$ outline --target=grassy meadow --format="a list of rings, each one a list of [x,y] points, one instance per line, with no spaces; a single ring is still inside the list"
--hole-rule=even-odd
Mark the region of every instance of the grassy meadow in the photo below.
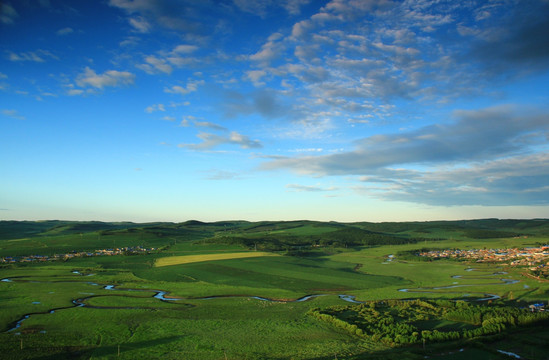
[[[467,222],[399,223],[356,223],[282,222],[158,223],[152,224],[81,222],[0,222],[0,257],[19,257],[17,262],[1,264],[0,270],[0,352],[5,359],[382,359],[421,359],[427,356],[437,359],[504,359],[509,357],[496,350],[515,352],[528,359],[545,359],[549,334],[543,327],[526,328],[485,339],[404,347],[393,347],[356,336],[308,315],[310,309],[350,305],[338,295],[346,295],[358,301],[394,299],[480,299],[488,294],[500,296],[499,302],[518,307],[549,300],[549,284],[524,276],[525,269],[493,264],[480,264],[449,260],[425,261],[398,258],[398,252],[421,249],[458,249],[527,247],[549,242],[549,221],[480,220]],[[22,262],[24,255],[48,255],[132,246],[156,249],[139,255],[77,257],[64,261]],[[464,327],[468,325],[433,321],[422,323],[424,328]],[[307,295],[317,295],[304,301],[300,300]],[[527,348],[518,338],[530,343]]]

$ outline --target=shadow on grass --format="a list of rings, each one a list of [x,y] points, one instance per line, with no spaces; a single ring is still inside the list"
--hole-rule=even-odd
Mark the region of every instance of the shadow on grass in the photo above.
[[[104,357],[117,358],[119,353],[122,358],[125,352],[133,351],[143,349],[154,346],[164,345],[176,341],[184,336],[170,336],[168,337],[138,342],[126,343],[118,345],[103,346],[92,348],[68,348],[61,352],[54,354],[38,357],[32,357],[32,359],[39,360],[49,360],[72,359],[89,359],[91,356],[96,357]]]
[[[531,289],[518,296],[517,296],[515,300],[519,301],[533,301],[529,299],[531,298],[530,297],[535,294],[539,291],[539,287],[534,287],[536,288],[531,288]]]

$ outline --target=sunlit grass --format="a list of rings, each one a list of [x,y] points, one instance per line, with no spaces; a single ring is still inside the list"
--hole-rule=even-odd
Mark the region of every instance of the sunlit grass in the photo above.
[[[154,266],[159,267],[193,263],[220,260],[236,259],[245,258],[259,257],[270,256],[280,256],[277,254],[266,252],[240,252],[238,253],[232,253],[210,254],[193,255],[181,256],[173,256],[160,258],[156,260]]]

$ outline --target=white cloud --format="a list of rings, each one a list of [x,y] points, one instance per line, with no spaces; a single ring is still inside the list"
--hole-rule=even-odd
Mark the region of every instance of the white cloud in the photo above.
[[[235,131],[230,132],[229,141],[231,143],[240,145],[240,147],[245,148],[260,148],[262,147],[261,143],[257,140],[250,140],[248,136],[243,135]]]
[[[4,24],[13,24],[15,21],[19,16],[16,10],[9,3],[3,2],[1,3],[0,4],[0,22]]]
[[[278,53],[275,51],[273,46],[269,43],[269,44],[264,45],[261,50],[254,54],[250,55],[250,59],[254,61],[267,62],[272,60],[278,56]]]
[[[2,115],[13,118],[19,120],[25,120],[26,118],[24,116],[20,115],[18,111],[13,109],[5,109],[1,111],[1,113]]]
[[[274,33],[269,36],[268,40],[261,48],[258,52],[249,56],[250,60],[266,64],[281,56],[285,48],[283,44],[280,40],[282,39],[282,34],[278,33]]]
[[[7,79],[9,77],[6,74],[0,73],[0,90],[7,90],[5,89],[9,88],[9,84],[3,80]]]
[[[154,55],[148,55],[144,57],[145,61],[146,62],[135,66],[149,74],[156,74],[160,73],[171,74],[174,66],[178,68],[197,62],[198,60],[192,57],[186,56],[198,50],[198,46],[186,44],[176,45],[171,51],[159,51]]]
[[[287,151],[290,152],[301,153],[306,152],[319,152],[319,153],[324,151],[324,149],[322,148],[299,148],[297,149],[291,149]]]
[[[223,131],[227,131],[227,128],[226,128],[222,126],[211,122],[203,121],[195,121],[194,124],[197,127],[204,127],[209,128],[214,130]]]
[[[11,61],[17,62],[24,61],[41,62],[45,62],[47,58],[54,59],[58,59],[58,57],[53,54],[49,51],[40,49],[40,50],[30,52],[26,52],[17,54],[17,53],[10,52],[8,58]]]
[[[292,38],[296,39],[300,39],[305,38],[308,34],[313,28],[313,23],[309,20],[303,20],[293,25],[292,32],[291,31]]]
[[[171,64],[179,68],[184,67],[182,66],[188,65],[200,62],[196,58],[179,56],[177,55],[172,55],[167,57],[166,58],[166,62],[167,61]]]
[[[263,169],[290,169],[298,173],[316,176],[335,175],[353,175],[362,176],[362,181],[373,186],[359,188],[374,197],[442,205],[469,204],[491,205],[512,204],[536,204],[547,203],[549,192],[546,182],[549,173],[547,148],[546,144],[549,131],[549,118],[545,110],[506,105],[489,108],[455,112],[456,121],[448,124],[437,124],[410,131],[400,131],[390,134],[369,136],[355,142],[356,149],[328,155],[288,157],[277,157],[262,165]]]
[[[255,15],[263,17],[267,14],[267,9],[271,4],[272,0],[233,0],[236,6],[242,11],[254,14]]]
[[[85,91],[82,89],[75,88],[74,84],[67,84],[63,86],[68,90],[66,90],[66,94],[70,96],[75,96],[82,95]]]
[[[246,71],[246,77],[254,83],[254,85],[259,86],[264,85],[266,84],[260,80],[268,73],[266,71],[262,70],[248,70],[250,71]]]
[[[407,201],[435,205],[483,205],[487,206],[508,205],[547,205],[549,197],[549,188],[546,181],[549,175],[549,167],[544,164],[549,164],[549,153],[540,153],[510,157],[491,161],[469,164],[465,166],[445,166],[423,171],[397,170],[384,170],[373,176],[366,177],[361,180],[367,184],[362,190],[372,196],[387,200]]]
[[[417,55],[420,53],[419,50],[412,48],[406,48],[401,46],[391,45],[387,45],[383,43],[379,42],[373,42],[372,45],[377,48],[381,50],[397,54],[398,55]]]
[[[116,87],[134,84],[135,79],[135,75],[129,72],[125,71],[110,70],[105,72],[102,74],[97,74],[95,71],[88,67],[86,67],[83,73],[78,76],[76,80],[77,85],[83,87],[91,87],[99,89],[103,89],[105,87]]]
[[[281,3],[281,4],[288,12],[288,13],[292,15],[296,15],[300,14],[301,10],[301,7],[310,3],[312,1],[310,0],[286,0]]]
[[[137,65],[138,68],[150,74],[162,73],[169,74],[174,70],[165,60],[151,55],[145,57],[145,64],[141,64]]]
[[[317,185],[307,185],[291,184],[287,184],[286,188],[296,192],[326,192],[335,191],[339,189],[336,187],[330,187],[328,188]]]
[[[350,123],[357,124],[367,124],[371,122],[372,118],[374,118],[374,115],[372,114],[361,114],[348,119],[349,124]]]
[[[482,110],[456,112],[457,122],[445,125],[439,124],[428,126],[410,132],[370,136],[356,141],[356,150],[338,154],[314,157],[289,158],[272,162],[265,165],[266,168],[288,167],[302,173],[329,175],[367,174],[377,169],[392,166],[413,166],[417,164],[431,165],[449,163],[479,161],[513,155],[545,142],[543,134],[549,131],[548,116],[542,112],[516,108],[509,106],[501,106]]]
[[[151,25],[146,19],[141,16],[137,16],[135,17],[129,18],[129,22],[132,27],[138,32],[143,33],[148,33],[151,29]]]
[[[208,180],[229,180],[240,179],[241,175],[242,174],[232,171],[216,170],[206,171],[210,174],[205,178]]]
[[[200,80],[198,81],[188,81],[186,87],[178,86],[180,85],[175,85],[169,88],[164,88],[164,92],[174,94],[186,95],[197,90],[199,86],[204,84],[204,80]]]
[[[284,8],[290,15],[298,15],[301,11],[301,7],[309,3],[312,0],[233,0],[235,5],[242,11],[250,13],[263,18],[266,17],[271,9],[276,6],[280,6]]]
[[[172,51],[173,53],[184,54],[189,54],[194,52],[198,50],[199,49],[198,46],[194,45],[183,44],[176,46]]]
[[[186,32],[188,35],[199,34],[203,31],[204,27],[201,21],[203,17],[196,15],[199,13],[198,8],[200,8],[200,2],[175,2],[171,0],[110,0],[108,5],[122,9],[129,15],[128,20],[133,27],[138,31],[143,32],[149,31],[152,23],[153,24],[173,30]]]
[[[203,142],[196,144],[180,144],[177,146],[194,150],[210,150],[221,145],[226,144],[237,145],[241,148],[245,149],[256,148],[260,148],[263,146],[259,140],[252,140],[247,136],[241,134],[233,130],[228,136],[222,136],[209,133],[202,132],[197,135]]]
[[[138,37],[134,36],[129,36],[118,44],[122,47],[133,46],[137,45],[140,39]]]
[[[164,104],[154,104],[150,106],[148,106],[145,110],[145,112],[150,113],[152,113],[158,111],[162,111],[162,112],[166,111],[165,108]]]
[[[73,29],[69,27],[65,27],[65,28],[60,29],[55,33],[60,36],[71,34],[75,31]]]
[[[485,6],[480,3],[451,3],[416,1],[395,2],[379,0],[360,1],[330,1],[315,14],[294,24],[291,35],[287,34],[288,28],[272,34],[261,47],[246,57],[252,62],[251,68],[244,69],[242,79],[249,80],[256,86],[264,86],[267,78],[271,84],[283,82],[284,89],[279,93],[281,99],[291,97],[308,104],[308,108],[288,107],[283,116],[289,119],[303,118],[320,110],[348,112],[342,120],[353,124],[370,122],[374,125],[392,114],[373,113],[366,106],[390,104],[399,99],[407,103],[411,101],[424,101],[439,105],[462,95],[472,96],[487,94],[483,90],[493,83],[487,83],[487,74],[466,56],[471,41],[452,42],[439,31],[426,33],[421,30],[430,26],[434,31],[443,26],[448,27],[456,35],[465,26],[487,30],[473,21],[460,23],[450,15],[460,11],[473,20],[474,7]],[[246,97],[237,104],[228,104],[230,116],[237,112],[249,114],[253,112],[250,97]],[[544,59],[546,46],[542,46],[543,37],[533,36],[540,41],[529,41],[541,46],[531,46],[533,53]],[[374,115],[369,118],[360,117],[365,110]],[[358,26],[366,18],[368,25]],[[516,52],[515,57],[521,57],[520,52]],[[233,79],[239,75],[232,73]]]

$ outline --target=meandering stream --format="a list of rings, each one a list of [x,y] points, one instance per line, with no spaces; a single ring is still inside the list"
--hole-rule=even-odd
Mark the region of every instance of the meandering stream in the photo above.
[[[498,278],[500,282],[496,283],[472,284],[459,284],[455,283],[451,285],[434,287],[423,287],[410,289],[408,288],[399,289],[398,291],[404,292],[417,293],[439,293],[438,290],[443,290],[464,287],[469,287],[493,285],[509,285],[514,284],[520,282],[520,280],[508,279],[502,278]],[[491,274],[486,275],[472,276],[468,276],[465,278],[461,275],[454,275],[450,277],[457,279],[485,279],[493,276],[504,275],[508,273],[504,272],[496,272]],[[481,301],[496,300],[502,298],[496,294],[491,294],[483,292],[471,292],[467,295],[476,294],[483,296],[475,301]],[[468,268],[464,271],[479,271],[476,269],[472,268]],[[462,292],[450,291],[446,291],[443,293],[460,293]]]
[[[297,299],[291,300],[272,299],[258,296],[236,295],[222,295],[194,298],[186,298],[170,297],[168,291],[153,289],[120,288],[116,285],[102,285],[92,282],[86,283],[93,286],[102,286],[103,290],[134,292],[149,292],[153,293],[152,297],[164,302],[171,302],[189,300],[211,300],[223,298],[246,298],[272,302],[281,302],[285,303],[304,302],[317,297],[329,295],[327,294],[315,294],[307,295]],[[63,307],[59,307],[39,312],[34,312],[23,315],[20,319],[10,325],[6,332],[10,332],[20,327],[23,322],[33,315],[53,314],[57,311],[79,307],[87,307],[97,309],[146,309],[135,307],[118,307],[90,305],[86,303],[92,298],[113,295],[99,295],[92,293],[89,296],[76,298],[72,300],[72,305]],[[398,289],[403,292],[426,293],[435,293],[439,290],[443,290],[461,287],[495,285],[507,285],[519,282],[519,280],[515,280],[500,278],[500,283],[482,284],[454,284],[446,286],[405,289]],[[338,298],[344,301],[356,304],[363,303],[362,301],[358,301],[354,295],[339,294]],[[41,282],[32,280],[24,280],[23,277],[13,277],[1,279],[0,282]],[[477,292],[474,294],[482,294],[483,298],[477,299],[477,301],[483,301],[499,299],[499,295]],[[467,277],[470,279],[477,278],[485,278],[489,276],[503,275],[503,272],[497,272],[489,275],[474,277]],[[73,270],[74,274],[85,276],[93,276],[93,274],[82,274]],[[118,296],[140,298],[140,296],[132,296],[127,294],[117,295]],[[459,275],[455,275],[451,278],[464,278]],[[458,292],[448,291],[447,293],[460,293]],[[474,269],[465,269],[472,272]],[[48,283],[53,281],[47,281]]]
[[[304,302],[314,298],[328,295],[326,294],[315,294],[307,295],[297,299],[290,300],[274,299],[257,296],[239,295],[221,295],[192,298],[188,298],[170,297],[168,291],[152,289],[123,288],[116,285],[102,285],[92,282],[86,283],[93,286],[101,286],[104,290],[132,292],[149,292],[153,293],[152,297],[160,301],[169,302],[189,300],[211,300],[225,298],[248,298],[262,301],[288,303],[300,302]],[[109,296],[111,295],[99,294],[90,293],[89,296],[81,297],[71,300],[72,305],[50,309],[45,311],[32,312],[24,315],[18,320],[10,325],[6,332],[11,332],[19,328],[25,320],[34,315],[52,314],[57,311],[79,307],[86,307],[96,309],[147,309],[138,307],[123,307],[105,306],[91,305],[87,303],[90,299],[98,297]],[[30,282],[37,283],[46,281],[25,280],[21,277],[14,277],[1,279],[0,282]],[[355,300],[355,296],[350,295],[339,295],[339,298],[345,301],[353,303],[361,303]],[[141,296],[133,296],[125,294],[115,296],[142,298]],[[76,271],[72,273],[78,274]]]

